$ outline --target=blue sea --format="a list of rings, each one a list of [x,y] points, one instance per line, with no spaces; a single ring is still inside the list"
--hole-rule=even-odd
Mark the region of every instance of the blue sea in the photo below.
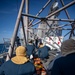
[[[7,52],[8,50],[6,45],[4,44],[0,44],[0,53]]]
[[[6,49],[6,45],[4,44],[0,44],[0,54],[8,51],[8,49]],[[0,58],[0,67],[5,61],[4,56],[3,58]]]

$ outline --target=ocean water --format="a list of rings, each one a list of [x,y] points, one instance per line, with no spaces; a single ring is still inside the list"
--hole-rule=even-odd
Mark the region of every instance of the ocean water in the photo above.
[[[4,44],[0,44],[0,54],[1,54],[8,51],[7,47],[8,46]],[[4,56],[3,58],[0,58],[0,67],[5,61]]]
[[[8,51],[7,46],[4,44],[0,44],[0,54]]]

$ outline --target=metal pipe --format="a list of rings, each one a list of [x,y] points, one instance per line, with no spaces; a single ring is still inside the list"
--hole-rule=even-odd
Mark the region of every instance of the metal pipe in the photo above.
[[[68,26],[74,23],[75,22],[70,22],[72,23],[61,25],[62,26],[52,27],[56,29],[58,28],[61,28],[65,26]]]
[[[59,12],[69,7],[75,3],[75,0],[70,3],[59,9],[47,16],[46,17],[46,18],[50,17]],[[40,19],[39,21],[32,25],[33,26],[34,26],[42,21]]]
[[[40,17],[28,14],[22,13],[23,17],[24,16],[30,17],[38,19],[43,19]]]
[[[15,26],[13,34],[11,41],[11,46],[10,46],[8,51],[9,55],[9,57],[7,55],[7,59],[5,60],[9,60],[9,58],[10,57],[11,58],[14,48],[16,36],[18,31],[20,20],[23,8],[24,4],[24,1],[26,0],[22,0],[21,4],[18,15]]]
[[[29,20],[28,16],[26,16],[23,18],[24,20],[23,19],[24,23],[25,31],[26,37],[26,42],[28,39],[28,32],[27,32]],[[25,0],[25,6],[26,4],[25,11],[27,15],[29,12],[29,0]]]
[[[49,24],[46,20],[46,24],[50,27],[49,28],[47,32],[49,32],[52,26],[52,23],[50,26]]]
[[[52,0],[48,0],[48,1],[43,7],[36,15],[37,16],[41,15],[40,14],[47,6],[51,1]],[[30,26],[35,19],[34,19],[29,23],[29,27]]]
[[[64,35],[64,37],[68,35],[71,31],[68,32],[68,33]]]
[[[30,29],[41,30],[47,30],[49,29],[37,28],[28,28]]]
[[[50,19],[43,17],[38,17],[33,15],[27,14],[22,13],[23,16],[26,16],[38,19],[51,21],[60,21],[71,22],[75,22],[75,20],[73,19]]]
[[[71,38],[72,34],[74,35],[74,29],[72,24],[71,26],[72,28],[69,38]]]
[[[27,14],[22,13],[23,16],[26,16],[38,19],[51,21],[60,21],[71,22],[75,22],[75,20],[73,19],[49,19],[42,17],[37,17],[33,15]]]
[[[55,29],[62,30],[72,30],[68,28],[58,28],[52,27],[54,28],[50,28],[50,30]],[[38,28],[34,28],[36,30],[49,30],[49,29]],[[27,29],[29,30],[30,29],[34,29],[32,28]]]
[[[64,10],[66,14],[68,19],[70,19],[70,17],[66,9]],[[63,6],[64,6],[64,4],[63,0],[60,0]],[[70,38],[72,34],[71,32],[69,39]],[[73,28],[72,24],[71,27]],[[73,33],[74,35],[74,32]]]
[[[61,26],[50,28],[53,29],[60,29],[65,26],[68,26],[74,23],[75,22],[72,22],[68,24],[60,25]],[[48,29],[37,28],[39,29],[42,30],[40,29],[45,30],[50,30]],[[67,30],[66,29],[63,29],[63,30]],[[68,30],[69,30],[71,29],[67,29]],[[35,29],[37,29],[36,27]],[[29,27],[29,29],[30,29],[30,28]]]
[[[38,21],[32,25],[32,27],[40,23],[41,21],[40,20]],[[31,27],[30,25],[29,27]]]
[[[70,17],[67,10],[66,9],[64,10],[66,14],[68,19],[70,19]],[[64,6],[65,6],[64,2],[65,1],[61,0],[60,1],[63,7]]]
[[[49,15],[45,18],[48,18],[61,11],[69,7],[74,4],[75,4],[75,0],[71,2],[63,7],[59,9],[54,12],[53,12]]]
[[[66,26],[68,26],[74,23],[75,22],[70,22],[72,23],[61,25],[62,26],[58,26],[58,28]]]
[[[59,28],[59,30],[70,30],[72,29],[66,28]]]
[[[53,29],[64,30],[70,30],[72,29],[68,29],[62,28],[62,27],[70,25],[74,23],[75,22],[70,22],[72,23],[62,25],[57,27],[49,28],[52,30]],[[39,28],[35,28],[33,29],[42,30],[48,30],[50,29],[45,29]],[[30,28],[28,29],[32,29],[34,28]]]
[[[74,34],[75,25],[75,23],[72,27],[71,33],[69,38],[73,37],[72,36],[72,34]]]
[[[38,21],[32,25],[32,27],[40,23],[42,21],[40,20]]]
[[[75,20],[73,19],[48,19],[48,21],[59,21],[70,22],[75,22]]]
[[[25,43],[24,41],[26,47],[27,44],[26,39],[25,29],[24,26],[23,17],[21,17],[22,26],[24,38]]]

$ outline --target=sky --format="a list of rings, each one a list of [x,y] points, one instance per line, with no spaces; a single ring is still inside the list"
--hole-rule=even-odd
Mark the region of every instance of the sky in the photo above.
[[[11,38],[12,37],[15,25],[18,13],[21,2],[21,0],[0,0],[0,43],[3,43],[3,38]],[[29,0],[29,14],[34,15],[36,15],[39,11],[45,4],[48,0]],[[70,14],[70,18],[73,19],[75,19],[75,14],[74,16],[75,12],[75,5],[71,6],[71,7],[67,9],[69,14]],[[50,10],[50,5],[51,7],[52,2],[51,2],[40,15],[40,17],[44,17],[47,16]],[[59,18],[65,19],[63,18],[67,19],[66,15],[65,15],[64,11],[62,11],[59,16]],[[65,4],[69,3],[70,2],[74,0],[64,0]],[[61,8],[62,7],[59,1],[60,0],[56,0],[59,2],[59,8]],[[61,22],[61,24],[66,24],[66,22],[64,23]]]

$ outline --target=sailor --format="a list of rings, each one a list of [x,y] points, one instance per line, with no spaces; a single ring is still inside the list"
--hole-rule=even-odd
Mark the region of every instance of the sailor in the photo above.
[[[32,65],[34,64],[30,62],[26,56],[26,51],[25,47],[21,46],[20,46],[16,48],[16,56],[12,58],[11,59],[11,60],[6,61],[0,68],[0,75],[36,75],[36,70],[34,65]]]
[[[31,55],[33,58],[35,47],[32,40],[29,40],[29,42],[26,47],[27,50],[26,51],[28,57],[30,58]]]
[[[45,45],[44,46],[42,42],[40,42],[38,52],[38,56],[41,60],[41,62],[42,62],[45,69],[46,69],[48,64],[47,61],[49,58],[49,50]]]
[[[19,36],[17,36],[15,41],[18,48],[18,46],[21,46],[20,40]]]
[[[48,52],[48,48],[45,46],[44,46],[42,42],[39,44],[38,55],[38,57],[42,59],[48,58],[48,54],[49,56]]]
[[[35,40],[35,45],[37,49],[38,47],[38,43],[39,41],[38,36]]]
[[[75,73],[75,40],[71,38],[71,39],[66,40],[62,43],[61,47],[61,51],[62,57],[59,58],[55,60],[53,65],[51,75],[74,75]]]

